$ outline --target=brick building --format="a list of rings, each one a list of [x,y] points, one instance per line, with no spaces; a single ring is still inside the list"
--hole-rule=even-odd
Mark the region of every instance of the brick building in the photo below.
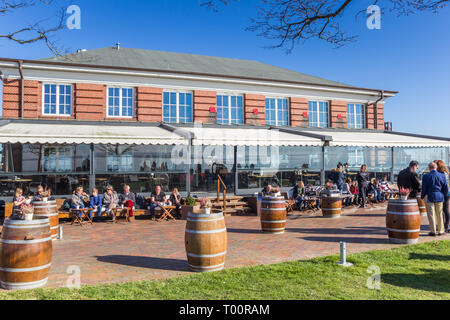
[[[48,184],[59,196],[69,194],[75,185],[104,187],[109,182],[117,187],[126,182],[138,192],[149,193],[156,184],[162,184],[165,189],[176,187],[185,192],[209,193],[213,191],[217,172],[221,174],[231,190],[238,194],[248,194],[262,188],[265,181],[274,179],[287,189],[299,179],[311,184],[323,184],[327,172],[340,162],[346,165],[350,177],[364,162],[374,176],[388,175],[392,180],[397,171],[413,159],[420,160],[423,170],[429,161],[440,159],[448,160],[450,139],[392,132],[392,125],[385,122],[384,107],[387,100],[398,92],[356,87],[253,61],[123,48],[118,46],[88,51],[82,50],[68,56],[37,60],[0,59],[0,68],[3,85],[3,119],[0,125],[0,141],[2,148],[0,175],[4,182],[4,197],[19,183],[32,190],[40,183]]]

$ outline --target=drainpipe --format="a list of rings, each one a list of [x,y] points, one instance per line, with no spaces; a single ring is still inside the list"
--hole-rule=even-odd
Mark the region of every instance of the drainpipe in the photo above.
[[[377,131],[378,127],[378,103],[384,99],[384,90],[380,91],[380,97],[374,104],[374,118],[375,124],[374,122],[374,127]]]
[[[24,84],[23,65],[23,60],[18,60],[18,65],[20,76],[20,100],[19,102],[20,116],[18,117],[23,118],[24,110]]]

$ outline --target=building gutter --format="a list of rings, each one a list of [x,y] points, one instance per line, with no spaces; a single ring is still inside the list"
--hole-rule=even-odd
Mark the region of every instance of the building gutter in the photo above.
[[[332,141],[333,140],[332,136],[328,136],[324,135],[316,134],[310,132],[306,132],[289,128],[275,127],[270,127],[270,130],[279,130],[280,132],[291,133],[289,134],[299,135],[312,138],[319,139],[326,143],[328,142],[328,143]]]
[[[376,102],[375,100],[374,107],[374,121],[375,119],[374,127],[377,131],[378,129],[378,103],[383,100],[384,100],[385,94],[383,90],[381,90],[380,93],[380,97]]]
[[[23,60],[17,60],[20,77],[20,98],[19,105],[20,113],[19,117],[23,119],[24,111],[24,83],[23,64]]]

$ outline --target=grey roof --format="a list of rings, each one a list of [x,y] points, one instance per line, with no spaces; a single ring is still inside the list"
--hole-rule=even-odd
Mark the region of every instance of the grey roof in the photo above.
[[[351,87],[345,84],[313,76],[255,61],[216,57],[200,55],[177,53],[160,51],[125,48],[108,47],[88,51],[50,58],[40,60],[40,61],[73,63],[100,66],[147,69],[176,72],[199,73],[222,76],[241,77],[272,80],[300,82],[322,85],[329,85]]]

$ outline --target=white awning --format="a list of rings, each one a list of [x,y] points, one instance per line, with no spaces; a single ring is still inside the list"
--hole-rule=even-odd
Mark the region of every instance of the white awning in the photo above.
[[[187,145],[188,141],[184,138],[178,135],[160,127],[154,126],[113,125],[85,124],[43,123],[30,123],[26,122],[22,123],[11,122],[0,126],[0,143],[47,144],[86,144],[139,145]]]
[[[346,146],[369,147],[450,147],[450,142],[445,140],[441,140],[421,137],[417,137],[400,134],[380,132],[371,132],[365,131],[361,132],[349,131],[328,131],[325,130],[321,131],[305,131],[307,132],[332,137],[332,141],[328,142],[330,146]]]
[[[213,146],[217,145],[238,146],[322,146],[323,144],[322,140],[317,138],[312,138],[296,134],[284,132],[275,129],[241,128],[209,128],[203,127],[201,128],[183,128],[183,130],[192,132],[195,136],[193,144],[196,145],[202,145]]]

